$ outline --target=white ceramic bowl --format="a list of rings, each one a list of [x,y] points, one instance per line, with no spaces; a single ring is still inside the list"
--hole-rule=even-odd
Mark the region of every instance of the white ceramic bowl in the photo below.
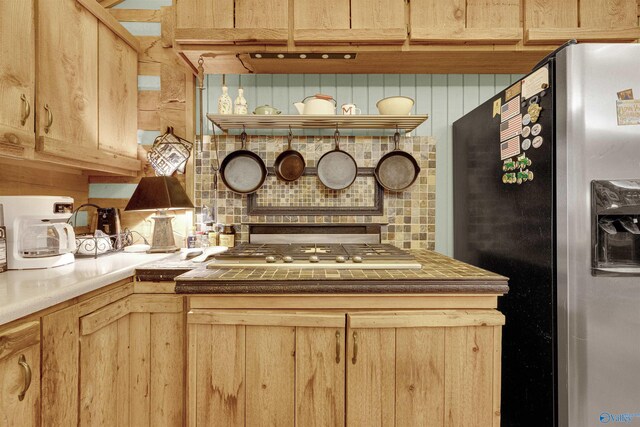
[[[376,103],[376,107],[381,115],[408,115],[410,114],[414,104],[414,100],[408,97],[402,96],[393,96],[391,97],[383,98]]]

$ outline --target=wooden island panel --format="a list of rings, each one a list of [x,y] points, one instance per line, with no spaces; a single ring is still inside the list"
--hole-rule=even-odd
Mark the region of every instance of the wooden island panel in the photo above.
[[[338,427],[344,426],[345,418],[345,383],[344,368],[347,361],[345,357],[345,328],[296,327],[296,370],[295,376],[297,385],[295,398],[296,406],[296,423],[300,426],[328,425]]]
[[[246,326],[245,356],[246,360],[246,421],[247,425],[262,427],[278,425],[294,425],[295,403],[295,327],[285,326],[252,326]]]
[[[231,427],[245,427],[245,326],[227,325],[190,324],[188,328],[188,345],[187,349],[188,357],[189,380],[187,397],[188,401],[187,420],[189,426],[212,425],[218,420],[225,420],[224,425]],[[226,343],[218,346],[217,343]]]
[[[421,311],[354,313],[348,314],[348,356],[353,363],[347,366],[347,426],[356,426],[371,423],[378,425],[441,425],[465,427],[470,426],[499,426],[501,330],[505,317],[497,311]]]

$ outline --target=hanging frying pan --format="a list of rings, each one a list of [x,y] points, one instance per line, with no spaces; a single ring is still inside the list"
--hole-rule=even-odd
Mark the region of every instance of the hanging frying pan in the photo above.
[[[414,157],[398,148],[400,138],[400,134],[396,131],[393,138],[395,146],[394,150],[384,155],[378,163],[374,171],[375,177],[382,187],[390,191],[401,191],[411,186],[419,176],[420,168]]]
[[[357,165],[355,159],[348,153],[340,149],[339,144],[339,132],[337,129],[334,134],[335,145],[335,149],[328,152],[323,155],[318,162],[317,167],[317,171],[318,177],[322,184],[328,188],[334,190],[342,190],[347,188],[352,185],[356,178],[357,174]]]
[[[275,172],[278,178],[287,182],[291,182],[300,178],[304,172],[306,165],[305,159],[300,152],[293,150],[291,146],[292,138],[292,134],[290,129],[288,137],[288,149],[279,154],[275,161],[274,166]]]
[[[243,131],[241,135],[242,146],[240,150],[235,151],[227,155],[223,160],[220,167],[219,172],[224,184],[232,191],[241,194],[249,194],[255,192],[264,184],[267,174],[267,169],[263,161],[257,154],[245,149],[247,133]]]

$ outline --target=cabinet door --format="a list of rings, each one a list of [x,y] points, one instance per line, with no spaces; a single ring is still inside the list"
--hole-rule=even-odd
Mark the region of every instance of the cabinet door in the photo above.
[[[347,426],[356,426],[373,425],[380,426],[394,426],[395,418],[395,330],[391,328],[387,329],[377,328],[360,328],[348,330],[347,379]]]
[[[99,125],[98,144],[100,150],[115,153],[137,159],[137,52],[122,39],[103,24],[99,22],[98,33],[98,63],[99,67],[98,96]]]
[[[183,426],[185,385],[184,378],[185,357],[184,346],[184,330],[183,297],[174,295],[149,295],[138,294],[129,296],[130,306],[129,333],[130,347],[129,361],[130,373],[130,426],[168,426]]]
[[[0,28],[2,28],[2,36],[0,40],[0,98],[2,102],[0,106],[0,125],[32,133],[34,132],[33,112],[35,61],[34,8],[32,0],[2,0],[0,4]]]
[[[203,309],[192,309],[188,315],[188,425],[193,426],[243,426],[344,425],[344,314],[324,313],[300,313],[253,311],[222,311]]]
[[[79,311],[78,303],[42,317],[42,414],[43,426],[64,426],[77,425],[78,419],[78,386],[79,364]]]
[[[522,38],[522,30],[520,22],[520,0],[412,0],[410,6],[411,34],[411,42],[416,43],[441,44],[471,43],[486,44],[517,44]]]
[[[175,34],[176,40],[192,43],[219,44],[286,44],[288,39],[289,0],[219,0],[180,0],[177,4],[177,28]]]
[[[478,310],[474,311],[434,311],[355,313],[348,315],[347,426],[371,425],[390,426],[495,426],[500,424],[500,371],[501,327],[505,318],[497,311]]]
[[[2,0],[0,4],[0,26],[2,33],[0,40],[0,104],[0,155],[4,157],[24,158],[32,154],[35,144],[34,115],[35,55],[34,6],[32,0]]]
[[[602,0],[561,1],[545,0],[525,0],[524,10],[525,40],[527,44],[560,44],[570,39],[592,42],[598,41],[607,42],[630,42],[636,40],[640,34],[640,29],[638,25],[636,0],[619,0],[602,2]]]
[[[128,298],[125,298],[106,306],[80,319],[79,401],[79,425],[84,426],[129,426],[129,390],[130,386],[129,365],[129,325],[130,319]]]
[[[214,28],[233,28],[234,24],[234,0],[178,0],[176,3],[176,28],[203,28],[207,29]]]
[[[184,345],[182,297],[173,295],[152,295],[134,294],[105,306],[80,319],[80,359],[79,363],[80,425],[141,426],[183,426],[184,408]]]
[[[296,426],[344,426],[345,402],[344,398],[345,382],[345,340],[344,315],[339,315],[333,327],[296,327]]]
[[[40,0],[38,4],[37,28],[38,34],[37,52],[38,56],[37,77],[37,135],[72,144],[79,147],[96,149],[98,139],[98,98],[97,94],[98,82],[98,40],[97,36],[98,20],[75,0],[44,1]],[[74,155],[78,153],[68,153],[63,155]]]
[[[301,0],[295,2],[294,13],[294,32],[293,37],[296,44],[402,44],[407,36],[407,29],[405,17],[405,4],[403,0],[381,0],[374,2],[363,0]]]
[[[0,333],[0,426],[40,426],[40,329],[39,322],[30,322]]]

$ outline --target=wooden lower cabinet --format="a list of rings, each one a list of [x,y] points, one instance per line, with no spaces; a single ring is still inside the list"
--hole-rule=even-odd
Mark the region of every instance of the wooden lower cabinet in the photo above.
[[[274,426],[430,426],[491,427],[500,425],[500,380],[501,329],[505,316],[494,310],[417,310],[397,312],[303,312],[248,310],[222,310],[195,308],[187,314],[188,346],[188,403],[187,418],[189,426]]]
[[[129,339],[130,317],[125,299],[114,303],[80,319],[80,323],[79,394],[79,426],[129,426],[130,378],[130,356]]]
[[[160,295],[131,294],[119,299],[113,297],[123,294],[121,287],[109,294],[76,304],[43,317],[42,337],[43,369],[42,377],[43,411],[42,426],[76,425],[91,426],[184,426],[184,324],[183,297],[174,295]]]
[[[497,311],[418,311],[397,313],[355,313],[347,315],[348,328],[347,401],[347,426],[373,425],[396,426],[500,426],[500,388],[501,328],[505,317]]]
[[[23,323],[4,331],[0,331],[0,426],[40,426],[40,323],[36,321]]]
[[[183,405],[184,375],[183,360],[184,342],[182,300],[179,296],[162,296],[130,295],[80,319],[80,371],[79,384],[80,406],[79,425],[142,426],[181,426],[183,422]]]
[[[188,376],[189,380],[187,420],[189,426],[294,426],[344,426],[344,361],[345,329],[344,314],[248,311],[244,312],[201,310],[191,310],[187,316],[188,328]]]

